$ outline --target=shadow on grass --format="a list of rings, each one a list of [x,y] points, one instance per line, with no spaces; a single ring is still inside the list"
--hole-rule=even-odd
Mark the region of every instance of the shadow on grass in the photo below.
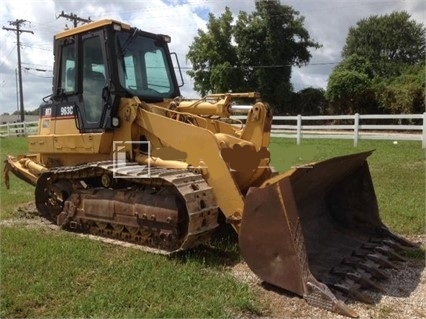
[[[189,261],[194,262],[198,262],[204,266],[218,268],[231,267],[243,260],[242,259],[239,249],[238,242],[238,236],[233,228],[228,224],[221,224],[217,231],[213,235],[211,239],[210,245],[204,245],[198,246],[187,251],[182,251],[173,254],[169,257],[184,263]]]

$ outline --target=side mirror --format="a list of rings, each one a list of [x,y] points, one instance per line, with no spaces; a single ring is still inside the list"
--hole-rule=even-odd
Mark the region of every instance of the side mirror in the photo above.
[[[175,52],[171,52],[173,53],[170,53],[170,55],[175,57],[175,59],[179,73],[180,77],[180,82],[182,83],[178,83],[178,86],[181,87],[184,85],[184,80],[183,78],[181,69],[177,54]]]

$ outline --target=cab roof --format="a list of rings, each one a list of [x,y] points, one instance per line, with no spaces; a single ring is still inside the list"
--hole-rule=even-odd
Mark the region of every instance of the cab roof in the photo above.
[[[125,29],[130,30],[131,26],[125,23],[116,20],[108,19],[105,19],[93,22],[74,28],[61,32],[55,35],[55,39],[59,39],[82,33],[95,29],[105,26],[112,25],[114,24],[119,26],[123,29]]]

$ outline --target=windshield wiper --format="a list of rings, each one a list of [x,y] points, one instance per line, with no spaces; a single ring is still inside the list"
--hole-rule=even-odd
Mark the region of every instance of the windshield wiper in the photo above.
[[[128,37],[121,48],[121,53],[122,57],[124,57],[129,47],[136,37],[137,34],[139,30],[140,29],[134,28],[134,30],[132,34]]]

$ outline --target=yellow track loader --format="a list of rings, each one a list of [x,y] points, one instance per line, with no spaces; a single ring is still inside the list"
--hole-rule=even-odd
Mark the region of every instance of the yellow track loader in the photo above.
[[[35,202],[40,215],[65,228],[131,242],[169,253],[188,249],[207,242],[220,225],[217,218],[221,215],[238,233],[241,252],[251,270],[265,282],[302,296],[309,304],[352,317],[358,315],[343,302],[348,297],[371,303],[364,289],[380,289],[376,281],[385,278],[382,267],[393,267],[392,260],[400,258],[396,250],[411,243],[392,233],[381,221],[367,162],[368,152],[334,158],[321,162],[301,166],[279,174],[271,170],[269,148],[272,113],[257,93],[235,93],[213,94],[198,100],[182,99],[168,46],[170,36],[149,33],[115,20],[101,20],[59,33],[54,38],[54,63],[53,91],[41,104],[38,135],[28,136],[29,154],[16,157],[9,156],[5,166],[7,184],[9,171],[35,186]],[[251,107],[244,123],[231,118],[237,100],[250,101]]]

